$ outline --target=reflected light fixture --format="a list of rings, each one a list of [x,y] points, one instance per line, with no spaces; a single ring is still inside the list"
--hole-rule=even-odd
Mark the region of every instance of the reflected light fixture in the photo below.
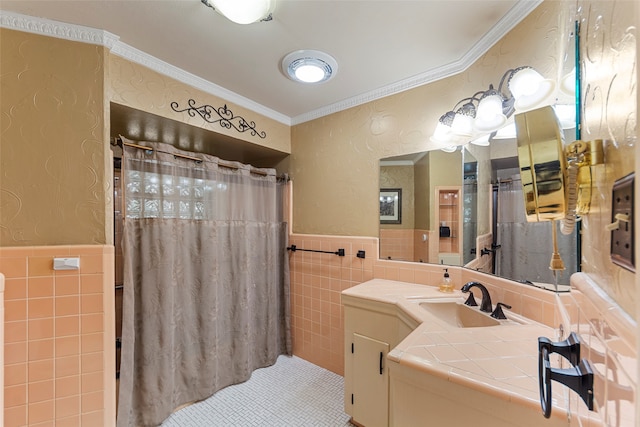
[[[281,65],[283,73],[292,80],[297,82],[310,84],[326,82],[335,76],[338,68],[338,64],[334,58],[323,52],[315,50],[299,50],[290,53],[284,57]]]
[[[575,98],[576,90],[576,71],[574,67],[573,69],[562,78],[560,82],[560,89],[563,93]]]
[[[489,139],[491,134],[485,134],[483,135],[470,141],[470,144],[472,144],[480,146],[489,146],[490,144]]]
[[[495,135],[491,138],[496,140],[505,139],[516,139],[516,131],[515,122],[512,120],[500,129],[496,131]]]
[[[452,144],[439,148],[443,151],[447,153],[452,153],[456,151],[458,147],[457,145]]]
[[[213,9],[234,23],[243,24],[249,24],[261,21],[268,21],[272,20],[272,13],[275,7],[276,0],[200,0],[203,4]]]
[[[569,104],[557,104],[553,106],[556,115],[560,123],[563,130],[572,129],[576,127],[576,106]]]

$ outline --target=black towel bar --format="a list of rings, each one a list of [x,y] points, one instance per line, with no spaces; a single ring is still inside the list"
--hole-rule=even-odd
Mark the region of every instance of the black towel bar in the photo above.
[[[320,253],[334,254],[340,256],[345,256],[345,250],[341,248],[334,252],[328,251],[315,250],[303,249],[297,248],[296,245],[290,245],[292,246],[285,248],[293,252],[300,251],[304,251]]]

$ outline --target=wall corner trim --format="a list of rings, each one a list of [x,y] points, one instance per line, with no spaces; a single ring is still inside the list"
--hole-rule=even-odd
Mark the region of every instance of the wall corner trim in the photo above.
[[[109,32],[79,25],[64,23],[47,19],[29,16],[3,10],[0,10],[0,28],[4,28],[52,37],[74,41],[105,46],[110,49],[119,41],[119,36]]]

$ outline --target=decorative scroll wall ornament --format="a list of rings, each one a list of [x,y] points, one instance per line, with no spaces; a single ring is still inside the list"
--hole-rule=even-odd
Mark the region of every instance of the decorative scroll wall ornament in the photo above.
[[[180,109],[178,102],[171,102],[171,109],[176,112],[187,112],[190,117],[195,117],[196,113],[209,123],[219,123],[223,128],[230,129],[232,128],[241,133],[250,131],[252,136],[257,136],[263,139],[266,138],[266,132],[256,130],[256,124],[253,120],[249,122],[241,116],[235,116],[232,111],[228,108],[226,104],[222,107],[216,108],[210,105],[196,106],[194,99],[188,99],[189,108]]]

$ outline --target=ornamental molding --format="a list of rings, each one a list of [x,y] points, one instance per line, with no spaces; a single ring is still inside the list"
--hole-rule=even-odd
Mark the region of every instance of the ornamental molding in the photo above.
[[[519,0],[496,25],[459,60],[446,65],[400,81],[294,117],[287,116],[193,74],[119,41],[119,37],[107,31],[71,24],[0,10],[0,27],[69,40],[105,46],[114,54],[214,96],[257,113],[281,123],[290,126],[306,122],[414,88],[426,84],[463,72],[539,5],[543,0]]]
[[[195,75],[164,61],[150,55],[125,43],[119,42],[111,50],[112,53],[125,59],[143,66],[175,80],[200,90],[206,93],[220,98],[228,102],[242,107],[286,125],[291,126],[291,119],[287,116],[216,84]]]
[[[265,131],[257,131],[255,121],[247,121],[244,117],[235,115],[227,106],[226,104],[222,107],[216,107],[206,104],[200,106],[196,106],[195,100],[189,98],[187,107],[181,109],[178,102],[171,102],[171,109],[177,113],[187,112],[190,117],[194,117],[198,115],[208,123],[213,124],[218,124],[222,127],[229,130],[234,129],[240,133],[248,132],[253,136],[257,136],[263,139],[267,136]]]
[[[15,30],[62,39],[104,46],[110,49],[119,41],[119,36],[113,34],[109,32],[79,25],[64,23],[47,19],[34,17],[20,14],[8,11],[0,10],[0,27]]]
[[[459,60],[443,66],[377,89],[323,107],[291,118],[291,124],[295,125],[309,121],[398,93],[464,72],[468,68],[487,52],[496,43],[519,23],[544,0],[527,0],[518,1],[500,21]]]
[[[118,36],[107,31],[95,29],[88,27],[20,14],[8,11],[0,10],[0,28],[5,28],[68,40],[103,46],[109,49],[113,54],[157,72],[168,77],[234,104],[289,126],[291,125],[291,119],[287,116],[193,74],[120,41]]]

